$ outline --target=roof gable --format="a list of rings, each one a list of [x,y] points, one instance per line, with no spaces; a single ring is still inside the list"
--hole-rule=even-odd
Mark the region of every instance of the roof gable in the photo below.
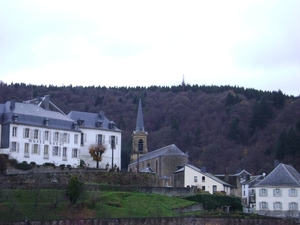
[[[300,174],[291,166],[284,164],[281,163],[268,175],[260,182],[255,186],[300,186]]]

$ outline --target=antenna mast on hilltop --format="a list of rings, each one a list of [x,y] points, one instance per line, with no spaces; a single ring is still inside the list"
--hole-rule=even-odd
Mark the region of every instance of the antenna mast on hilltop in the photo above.
[[[185,90],[185,86],[184,75],[183,73],[183,79],[181,84],[182,86],[182,92],[186,91]]]

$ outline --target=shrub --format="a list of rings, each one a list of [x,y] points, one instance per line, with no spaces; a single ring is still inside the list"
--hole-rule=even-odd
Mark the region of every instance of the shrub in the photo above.
[[[216,210],[217,208],[221,208],[224,206],[231,206],[230,209],[230,210],[235,211],[242,211],[243,208],[241,202],[240,198],[239,198],[235,196],[213,195],[209,194],[197,194],[195,195],[186,197],[187,200],[194,201],[201,203],[202,203],[205,210]]]
[[[32,165],[27,163],[28,162],[24,161],[21,163],[17,163],[15,167],[18,169],[23,170],[27,170],[32,169]]]
[[[55,164],[53,163],[51,163],[47,162],[49,163],[44,163],[43,166],[48,167],[55,167]]]
[[[74,205],[77,201],[80,196],[83,192],[83,185],[84,183],[79,181],[78,177],[76,176],[72,176],[70,179],[67,189],[67,195],[70,201],[70,203]]]

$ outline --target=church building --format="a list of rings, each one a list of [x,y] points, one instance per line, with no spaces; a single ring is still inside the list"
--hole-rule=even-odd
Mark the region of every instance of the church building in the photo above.
[[[128,166],[128,170],[131,172],[150,172],[156,174],[159,179],[159,186],[173,186],[173,174],[178,168],[183,166],[188,163],[188,155],[181,151],[176,145],[172,144],[169,145],[150,152],[148,152],[147,141],[148,134],[145,130],[142,109],[142,105],[141,100],[139,102],[137,118],[136,124],[136,128],[132,135],[132,145],[131,160]]]

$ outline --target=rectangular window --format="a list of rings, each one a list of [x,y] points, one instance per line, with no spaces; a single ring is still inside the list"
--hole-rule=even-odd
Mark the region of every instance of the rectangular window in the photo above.
[[[84,133],[81,133],[81,140],[80,141],[82,142],[80,142],[83,147],[84,144],[84,135],[85,137]]]
[[[260,189],[259,192],[259,196],[263,197],[267,197],[268,196],[267,189]]]
[[[30,130],[29,128],[25,128],[23,132],[23,137],[25,138],[29,138]]]
[[[298,203],[296,202],[290,202],[289,205],[289,210],[298,210]]]
[[[196,176],[194,176],[194,182],[198,182],[198,177]]]
[[[16,142],[11,142],[11,146],[10,151],[13,152],[19,152],[19,144]]]
[[[75,134],[74,137],[74,144],[78,144],[78,134]]]
[[[59,141],[59,132],[55,132],[54,135],[54,140],[52,141],[57,142]]]
[[[267,210],[268,208],[268,203],[266,202],[261,202],[259,203],[260,205],[260,210]]]
[[[202,176],[202,182],[205,182],[205,176]]]
[[[217,192],[217,186],[215,185],[213,185],[213,193]]]
[[[39,154],[40,150],[39,152],[40,148],[40,145],[37,144],[33,144],[32,148],[33,146],[32,153],[33,154]]]
[[[40,130],[36,129],[34,131],[34,139],[39,139],[39,131]]]
[[[69,143],[69,134],[68,133],[64,133],[63,136],[63,142],[65,143]]]
[[[44,145],[44,152],[43,156],[44,154],[44,159],[49,159],[49,146],[48,145]]]
[[[277,197],[281,197],[282,195],[281,189],[277,188],[275,189],[273,189],[273,196]]]
[[[24,146],[24,157],[29,157],[29,143],[25,143]]]
[[[202,190],[205,191],[205,186],[202,186]]]
[[[63,150],[62,157],[65,162],[67,159],[67,147],[63,147]]]
[[[115,136],[110,136],[110,144],[112,149],[115,149],[116,145],[116,144],[115,140],[116,142]]]
[[[17,137],[17,127],[13,127],[12,131],[12,135],[13,137]]]
[[[73,149],[72,150],[72,158],[77,158],[78,156],[78,150],[79,149],[75,148]]]
[[[103,141],[102,140],[102,135],[101,134],[97,134],[96,137],[96,142],[98,145],[102,145]]]
[[[59,147],[57,146],[53,146],[53,150],[52,155],[55,156],[59,156]]]
[[[274,202],[274,210],[282,210],[282,203],[280,202]]]
[[[298,195],[297,191],[299,191],[297,189],[293,188],[289,190],[289,196],[292,197],[297,197]]]
[[[49,139],[49,131],[45,131],[44,134],[44,139],[45,141],[49,141],[50,137]]]

